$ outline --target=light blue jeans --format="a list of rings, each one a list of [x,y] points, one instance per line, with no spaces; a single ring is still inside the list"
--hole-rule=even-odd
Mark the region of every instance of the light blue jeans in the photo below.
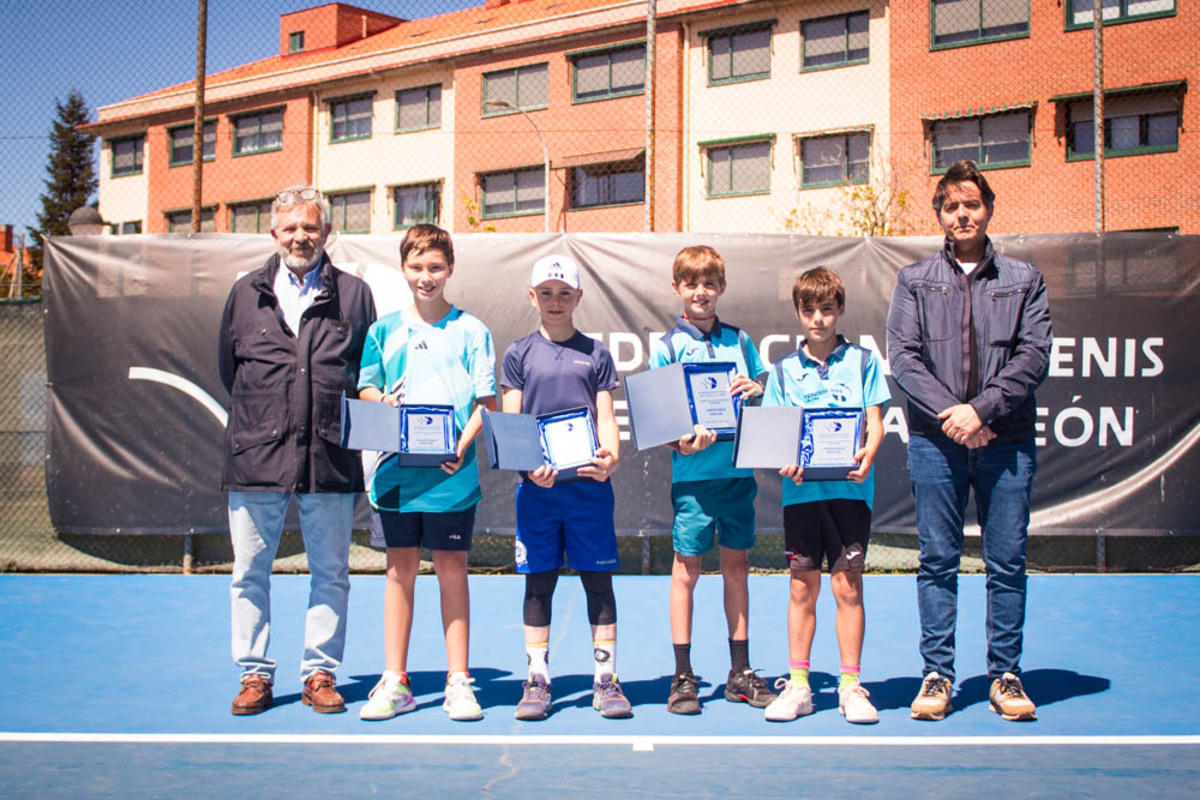
[[[913,486],[920,549],[917,589],[921,628],[920,649],[926,675],[933,672],[954,681],[954,669],[958,574],[964,539],[963,526],[969,491],[974,490],[982,541],[982,555],[986,570],[987,672],[992,680],[1008,672],[1020,674],[1026,603],[1026,546],[1032,484],[1036,464],[1034,441],[989,445],[972,451],[943,437],[931,438],[912,434],[908,449],[908,464]]]
[[[300,515],[301,527],[311,580],[300,675],[301,682],[318,669],[334,675],[343,657],[350,583],[348,561],[355,497],[352,493],[323,493],[299,494],[264,492],[230,492],[228,499],[229,520],[234,556],[231,587],[232,657],[244,673],[260,673],[273,682],[277,662],[267,657],[270,634],[270,579],[290,500],[296,499]]]

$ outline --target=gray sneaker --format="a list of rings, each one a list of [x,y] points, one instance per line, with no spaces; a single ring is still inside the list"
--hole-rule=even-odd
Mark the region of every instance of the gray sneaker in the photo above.
[[[615,675],[604,673],[593,687],[593,709],[600,711],[603,718],[629,718],[633,716],[631,704],[624,695]]]
[[[1015,674],[1005,672],[1001,678],[995,680],[991,685],[989,693],[990,708],[995,713],[999,714],[1004,720],[1013,721],[1031,721],[1036,719],[1036,711],[1035,706],[1023,689],[1020,679]]]
[[[551,709],[551,685],[543,676],[535,674],[522,684],[523,694],[521,699],[516,708],[515,718],[519,720],[533,721],[546,719]]]

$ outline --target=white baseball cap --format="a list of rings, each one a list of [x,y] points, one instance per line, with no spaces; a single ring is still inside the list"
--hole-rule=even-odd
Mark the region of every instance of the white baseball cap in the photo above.
[[[535,288],[548,281],[559,281],[566,284],[573,289],[579,289],[581,285],[578,264],[569,257],[562,255],[551,255],[539,259],[533,266],[531,278],[531,287]]]

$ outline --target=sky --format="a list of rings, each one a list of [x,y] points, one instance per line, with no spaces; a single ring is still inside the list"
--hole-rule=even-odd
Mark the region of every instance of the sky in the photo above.
[[[0,0],[0,96],[3,100],[0,133],[0,224],[12,224],[19,235],[36,223],[50,149],[48,137],[56,114],[56,101],[65,101],[72,88],[80,90],[95,120],[98,107],[195,78],[197,2],[185,0]],[[207,69],[209,74],[277,54],[280,14],[325,4],[308,0],[208,0]],[[416,19],[483,4],[484,0],[351,0],[354,5],[405,19]]]

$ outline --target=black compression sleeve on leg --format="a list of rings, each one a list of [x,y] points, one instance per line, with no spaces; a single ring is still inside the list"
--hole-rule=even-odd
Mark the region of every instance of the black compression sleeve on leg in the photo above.
[[[557,569],[546,572],[527,574],[525,584],[525,593],[523,611],[523,620],[525,625],[533,627],[548,627],[551,621],[552,599],[559,575]]]
[[[587,597],[587,606],[589,622],[593,625],[604,625],[615,624],[617,620],[615,597],[612,586],[612,575],[608,572],[598,572],[580,571],[579,575]]]

